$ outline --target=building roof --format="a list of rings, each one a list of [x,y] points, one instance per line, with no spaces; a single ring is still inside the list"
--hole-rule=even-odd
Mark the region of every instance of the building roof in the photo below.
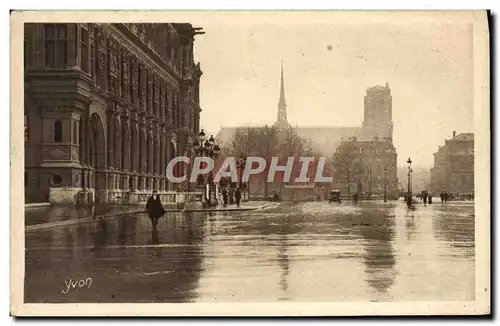
[[[388,91],[390,91],[390,88],[387,81],[385,85],[386,86],[378,85],[377,85],[367,88],[367,92]]]
[[[344,138],[346,140],[351,137],[356,137],[360,138],[362,134],[362,127],[296,127],[292,129],[302,138],[307,141],[310,141],[312,150],[313,150],[321,154],[332,155],[335,150]],[[236,132],[242,132],[247,128],[263,128],[263,126],[242,126],[240,127],[222,127],[216,136],[217,142],[222,146],[229,146]]]
[[[457,135],[456,134],[455,140],[465,141],[469,141],[474,140],[474,133],[462,133]]]
[[[450,139],[446,139],[444,145],[439,146],[438,150],[434,154],[434,156],[438,155],[473,155],[474,149],[474,133],[461,133]]]

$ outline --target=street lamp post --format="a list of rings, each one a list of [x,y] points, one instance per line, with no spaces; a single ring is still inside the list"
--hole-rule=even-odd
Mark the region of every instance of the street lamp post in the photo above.
[[[198,140],[194,142],[193,148],[196,155],[203,157],[208,157],[212,159],[216,158],[220,154],[220,149],[219,145],[215,144],[215,140],[212,134],[209,139],[205,140],[206,135],[203,128],[198,135]],[[204,187],[205,196],[208,200],[208,205],[211,206],[211,196],[213,184],[213,178],[211,171],[208,176],[208,181],[202,175],[202,183]],[[206,184],[208,184],[209,188],[208,193],[207,195]]]
[[[410,157],[407,161],[408,165],[408,194],[407,203],[408,207],[411,207],[412,202],[412,198],[411,179],[411,175],[412,171],[411,166],[412,162]]]
[[[384,202],[387,202],[387,173],[388,169],[387,171],[387,166],[385,166],[384,169]]]
[[[241,154],[237,162],[237,166],[239,170],[239,180],[238,186],[240,189],[240,191],[243,191],[243,201],[247,201],[248,198],[246,198],[246,188],[244,192],[243,189],[243,182],[242,177],[243,179],[243,174],[244,168],[246,164],[246,157],[242,154]]]

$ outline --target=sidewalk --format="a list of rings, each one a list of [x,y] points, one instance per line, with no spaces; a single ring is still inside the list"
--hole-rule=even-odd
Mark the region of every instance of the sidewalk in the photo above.
[[[68,226],[83,223],[88,223],[100,219],[105,219],[120,216],[130,216],[132,215],[146,213],[145,208],[140,206],[133,207],[127,206],[96,206],[93,208],[77,208],[73,206],[54,206],[47,208],[42,208],[32,211],[25,212],[25,231],[27,232],[56,227]],[[235,204],[227,205],[225,208],[222,204],[211,208],[187,209],[170,209],[166,206],[166,213],[188,212],[220,212],[248,211],[262,209],[278,204],[271,202],[262,202],[252,202],[242,203],[239,208]]]
[[[28,226],[49,223],[55,223],[73,220],[79,220],[95,216],[97,217],[113,215],[132,214],[137,212],[144,211],[144,208],[140,206],[127,206],[105,205],[96,205],[92,207],[77,207],[70,205],[53,205],[46,207],[47,206],[34,207],[29,209],[25,209],[25,225]]]
[[[265,201],[253,201],[251,202],[245,202],[240,204],[240,207],[237,207],[236,204],[229,204],[226,206],[220,204],[215,207],[208,208],[190,209],[182,210],[188,212],[202,212],[209,211],[207,212],[230,211],[249,211],[254,210],[263,209],[276,204],[277,203]]]

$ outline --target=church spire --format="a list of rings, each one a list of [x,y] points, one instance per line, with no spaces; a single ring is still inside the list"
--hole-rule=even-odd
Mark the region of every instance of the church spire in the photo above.
[[[278,112],[277,121],[276,123],[278,127],[283,128],[287,127],[288,125],[287,117],[286,104],[285,97],[284,84],[283,63],[282,61],[281,64],[281,76],[280,95],[278,105]]]
[[[279,106],[283,106],[286,107],[285,95],[284,88],[284,81],[283,66],[283,62],[281,62],[281,78],[280,91]]]

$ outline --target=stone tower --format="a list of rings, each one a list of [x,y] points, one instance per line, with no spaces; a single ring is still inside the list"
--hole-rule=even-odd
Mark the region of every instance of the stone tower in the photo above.
[[[392,140],[393,134],[392,109],[392,98],[390,88],[387,82],[384,87],[379,85],[367,89],[367,92],[364,98],[364,110],[363,133],[363,138],[366,140],[372,140],[376,138],[381,140],[386,139]]]

